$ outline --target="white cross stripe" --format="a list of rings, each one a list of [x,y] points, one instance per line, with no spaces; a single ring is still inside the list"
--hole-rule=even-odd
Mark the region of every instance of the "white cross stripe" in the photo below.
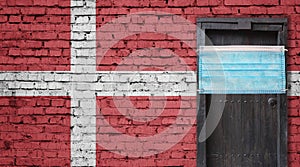
[[[300,71],[288,71],[287,74],[287,85],[288,89],[287,94],[289,96],[300,96]]]
[[[196,96],[196,73],[192,71],[139,71],[141,72],[133,71],[113,71],[109,72],[105,71],[99,71],[95,73],[77,73],[65,71],[55,72],[28,72],[21,71],[17,72],[0,72],[0,80],[5,82],[0,83],[0,96],[55,96],[70,96],[72,90],[81,91],[91,91],[98,96],[124,96],[122,95],[131,96]],[[289,89],[287,94],[290,96],[300,96],[300,72],[296,71],[289,71],[287,74],[287,81]],[[81,93],[81,97],[86,94]]]
[[[78,75],[71,75],[71,93],[70,91],[71,99],[71,113],[72,111],[71,124],[72,129],[71,134],[71,166],[96,166],[96,96],[93,90],[93,85],[89,84],[91,87],[84,92],[77,89],[77,85],[82,85],[95,80],[95,76],[88,74],[96,72],[96,35],[90,37],[85,39],[84,37],[91,32],[96,32],[96,0],[87,1],[81,0],[71,0],[71,72]],[[90,105],[78,105],[82,101],[88,101]],[[78,40],[78,34],[83,34],[83,38]],[[80,53],[82,49],[87,49],[88,51],[81,54]]]
[[[191,71],[149,71],[145,72],[129,71],[104,72],[104,71],[96,73],[75,73],[66,71],[64,72],[25,72],[20,71],[18,72],[0,72],[0,80],[5,81],[0,86],[0,92],[2,96],[9,96],[13,95],[20,96],[70,96],[72,91],[92,91],[98,96],[124,96],[122,95],[131,96],[196,96],[196,77],[195,72]],[[82,92],[80,96],[86,96]]]

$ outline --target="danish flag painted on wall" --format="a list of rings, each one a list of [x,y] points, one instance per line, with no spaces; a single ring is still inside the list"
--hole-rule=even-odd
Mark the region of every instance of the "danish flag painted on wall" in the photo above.
[[[97,0],[0,0],[0,166],[196,166],[196,101],[196,40],[196,18],[220,14],[234,14],[233,8],[224,6],[219,7],[221,0],[197,1],[191,0],[179,1],[145,1]],[[297,166],[299,158],[296,150],[299,145],[298,96],[298,80],[297,76],[291,77],[292,99],[292,135],[291,162]],[[290,52],[293,59],[289,63],[294,70],[298,68],[296,55],[299,51],[292,40]],[[291,27],[298,31],[299,16],[292,15]],[[247,3],[238,4],[245,15],[249,14]],[[271,7],[269,12],[283,11]],[[277,1],[267,2],[276,6]],[[262,14],[255,9],[254,13]]]
[[[122,24],[112,21],[115,28],[103,25],[94,33],[92,19],[98,24],[102,24],[98,17],[95,21],[95,16],[81,16],[90,13],[89,9],[96,9],[92,4],[80,4],[83,1],[72,2],[75,7],[71,10],[71,1],[10,0],[1,2],[1,43],[0,78],[5,82],[1,85],[0,120],[0,161],[0,165],[17,166],[125,166],[133,165],[138,166],[145,164],[152,166],[163,165],[195,165],[196,146],[195,141],[195,117],[196,99],[191,93],[191,87],[195,87],[195,76],[192,71],[195,67],[195,60],[191,60],[196,54],[189,44],[196,44],[188,40],[195,37],[177,33],[184,27],[176,27],[168,37],[165,26],[160,26],[159,34],[147,24],[140,31],[135,22],[128,24],[130,33],[122,28]],[[121,28],[123,35],[115,38],[112,47],[108,35],[121,35],[117,27]],[[148,13],[151,17],[145,17],[146,21],[156,21],[159,16]],[[142,15],[133,15],[119,20],[136,18]],[[186,41],[181,49],[180,39],[184,36]],[[160,23],[170,22],[173,17],[167,17]],[[169,161],[164,158],[171,155],[175,160]],[[82,5],[89,6],[85,11],[80,11]],[[167,37],[170,42],[163,42]],[[142,30],[150,28],[150,32]]]

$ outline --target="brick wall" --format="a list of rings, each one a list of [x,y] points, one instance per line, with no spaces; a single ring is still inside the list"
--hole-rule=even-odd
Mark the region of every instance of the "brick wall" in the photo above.
[[[300,0],[294,0],[103,0],[43,0],[0,0],[0,72],[0,92],[1,96],[0,101],[0,166],[65,166],[71,165],[124,166],[196,166],[196,126],[192,117],[179,125],[183,128],[190,128],[185,136],[165,151],[157,149],[160,146],[154,146],[158,154],[141,157],[125,156],[129,149],[133,155],[138,149],[124,143],[109,146],[113,141],[105,143],[105,135],[112,135],[120,133],[135,137],[148,137],[166,131],[180,115],[180,109],[193,116],[196,106],[195,98],[196,78],[192,73],[196,68],[196,38],[195,29],[196,17],[285,17],[289,18],[288,31],[288,79],[290,87],[288,108],[289,122],[289,167],[300,167],[300,127],[299,102],[300,90],[299,85],[300,57]],[[133,107],[146,113],[150,108],[156,113],[160,113],[159,117],[145,122],[132,120],[122,115],[120,111],[130,111]],[[115,18],[138,12],[146,13],[150,11],[164,12],[173,14],[179,17],[162,16],[158,18],[149,16],[131,17],[119,24],[112,24]],[[98,128],[103,118],[118,131],[113,133],[108,129]],[[167,104],[156,108],[150,106],[158,101],[163,101]],[[90,93],[97,94],[97,99],[93,102]],[[99,47],[103,48],[108,47],[105,56]],[[141,52],[144,48],[152,48],[153,50]],[[123,94],[129,97],[122,103]],[[147,95],[156,94],[153,100]],[[95,103],[95,111],[90,110]],[[121,39],[122,34],[129,34]],[[110,46],[115,39],[120,39]],[[172,142],[172,137],[165,140]],[[147,25],[145,29],[139,25]],[[161,147],[168,145],[167,141]],[[127,73],[135,70],[134,74]],[[187,21],[179,19],[184,17]],[[102,39],[99,43],[96,39]],[[103,117],[99,117],[101,111]]]
[[[54,1],[30,0],[0,0],[1,10],[0,9],[1,18],[0,22],[1,30],[1,46],[0,51],[1,55],[0,70],[5,71],[27,70],[34,71],[49,70],[53,71],[58,70],[69,70],[70,52],[70,1]]]
[[[53,96],[49,97],[0,97],[0,124],[1,128],[0,139],[0,166],[59,166],[68,166],[70,163],[70,99],[67,97],[56,97]]]

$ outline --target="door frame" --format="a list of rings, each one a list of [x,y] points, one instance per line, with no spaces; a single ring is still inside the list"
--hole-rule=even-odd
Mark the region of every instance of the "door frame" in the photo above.
[[[197,55],[199,55],[199,47],[205,45],[207,38],[205,34],[205,30],[240,30],[263,31],[278,31],[277,41],[277,45],[283,45],[287,48],[287,25],[288,21],[287,18],[197,18]],[[277,136],[277,167],[287,167],[287,138],[288,126],[287,111],[286,96],[277,95],[277,101],[281,101],[279,102],[277,111],[278,117],[277,116],[278,126],[277,128],[280,133]],[[206,158],[206,141],[199,143],[198,138],[199,134],[203,126],[206,119],[206,110],[207,112],[206,103],[206,95],[197,93],[197,158],[197,167],[207,167]],[[199,56],[197,56],[197,74],[198,74],[199,70],[198,65]],[[197,76],[197,89],[199,88],[198,86],[199,80],[198,75]]]

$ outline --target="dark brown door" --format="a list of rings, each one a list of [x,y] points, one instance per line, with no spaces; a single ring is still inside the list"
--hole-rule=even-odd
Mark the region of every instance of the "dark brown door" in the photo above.
[[[286,166],[286,138],[287,134],[286,109],[286,94],[239,94],[217,95],[199,95],[198,132],[201,130],[205,117],[208,113],[210,107],[220,105],[221,102],[225,104],[222,117],[216,128],[210,137],[204,142],[198,144],[198,166],[217,167],[282,167]],[[255,22],[250,22],[250,27],[243,27],[239,30],[238,25],[243,25],[237,22],[237,27],[231,30],[225,25],[225,31],[222,27],[220,23],[215,24],[214,19],[207,19],[214,23],[209,27],[209,21],[201,22],[200,25],[207,38],[201,40],[205,40],[204,45],[283,45],[284,37],[283,29],[275,29],[268,31],[268,23],[264,24],[265,28],[261,25],[261,29],[257,30],[253,29]]]

